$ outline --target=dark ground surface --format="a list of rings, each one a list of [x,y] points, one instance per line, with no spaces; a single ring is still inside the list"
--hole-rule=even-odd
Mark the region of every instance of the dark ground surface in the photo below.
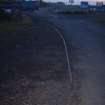
[[[104,84],[105,78],[105,46],[104,48],[105,40],[105,28],[104,24],[100,24],[100,20],[103,23],[99,18],[101,15],[97,18],[93,16],[79,15],[64,15],[60,14],[60,15],[52,13],[47,8],[43,8],[33,14],[32,21],[33,25],[29,26],[20,26],[14,31],[4,32],[6,31],[0,31],[0,51],[1,49],[0,58],[1,56],[0,63],[0,104],[3,105],[62,105],[104,105],[105,103],[104,99],[105,95],[105,82]],[[67,44],[70,57],[70,61],[72,69],[73,79],[73,87],[71,87],[70,82],[68,75],[66,60],[63,44],[61,40],[58,35],[53,28],[49,27],[48,23],[49,24],[58,27],[63,34]]]
[[[14,32],[13,30],[4,32],[5,29],[1,30],[0,33],[0,105],[71,105],[71,103],[74,105],[73,102],[75,100],[75,105],[79,102],[78,101],[77,96],[74,95],[75,91],[76,90],[72,90],[72,89],[68,75],[67,64],[65,55],[64,48],[62,41],[54,30],[49,27],[45,22],[41,21],[40,22],[38,18],[34,18],[34,25],[24,26],[25,25],[17,26],[17,27]],[[77,100],[76,102],[75,99]]]
[[[105,24],[104,14],[101,14],[97,15],[93,13],[94,14],[76,15],[78,14],[56,14],[53,12],[52,14],[49,9],[50,8],[46,8],[45,9],[41,9],[41,10],[36,12],[39,17],[49,21],[54,25],[59,28],[60,31],[62,32],[67,43],[68,49],[71,48],[71,50],[69,50],[70,59],[72,68],[72,71],[74,71],[79,74],[78,75],[79,78],[76,78],[80,81],[77,83],[80,83],[80,88],[77,88],[77,92],[78,90],[80,94],[79,93],[80,102],[77,104],[75,105],[105,105],[105,62],[105,27],[104,22]]]

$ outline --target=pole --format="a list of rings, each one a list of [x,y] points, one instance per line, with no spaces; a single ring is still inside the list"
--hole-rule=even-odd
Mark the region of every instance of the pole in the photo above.
[[[74,2],[74,0],[69,0],[69,3],[72,5]]]

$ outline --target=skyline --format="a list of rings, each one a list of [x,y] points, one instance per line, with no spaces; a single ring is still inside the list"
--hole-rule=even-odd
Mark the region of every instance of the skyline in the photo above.
[[[74,3],[77,4],[78,4],[82,1],[89,1],[90,4],[93,4],[97,2],[97,1],[101,1],[105,3],[105,0],[74,0]],[[68,0],[44,0],[42,1],[51,2],[65,2],[66,3],[70,1]]]

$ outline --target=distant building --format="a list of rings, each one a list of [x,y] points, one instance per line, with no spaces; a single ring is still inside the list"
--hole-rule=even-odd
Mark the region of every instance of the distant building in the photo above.
[[[80,5],[81,8],[87,9],[89,6],[88,2],[86,1],[82,1]]]
[[[102,7],[103,6],[103,2],[96,2],[96,6],[98,7]]]
[[[85,1],[82,1],[80,5],[81,9],[94,12],[101,12],[105,11],[105,4],[104,6],[103,2],[96,2],[96,5],[89,5],[89,3]]]
[[[74,0],[69,0],[69,3],[72,4],[74,3]]]
[[[87,1],[82,1],[80,5],[80,9],[81,8],[83,12],[88,12],[89,10],[88,9],[89,5]]]
[[[96,5],[91,5],[90,4],[89,9],[97,12],[104,12],[105,10],[105,4],[104,6],[103,2],[96,2]]]

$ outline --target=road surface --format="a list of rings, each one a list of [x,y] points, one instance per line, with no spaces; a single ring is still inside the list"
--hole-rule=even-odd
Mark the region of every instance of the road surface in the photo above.
[[[103,27],[96,25],[96,24],[89,21],[84,17],[76,16],[69,16],[69,17],[48,13],[48,11],[47,9],[43,9],[36,12],[37,15],[42,19],[44,19],[51,22],[60,29],[63,33],[65,40],[67,41],[68,49],[70,48],[73,50],[68,54],[72,53],[72,59],[71,61],[72,71],[76,71],[79,73],[80,87],[78,90],[80,94],[80,100],[81,100],[79,104],[82,105],[105,105],[105,27]]]
[[[50,27],[49,26],[45,21],[40,21],[39,17],[36,20],[34,16],[33,19],[32,19],[26,16],[24,16],[23,20],[18,22],[18,23],[14,22],[12,23],[10,22],[1,24],[4,28],[0,30],[0,40],[1,38],[0,47],[0,78],[0,105],[71,105],[72,92],[70,91],[72,90],[69,79],[67,68],[67,60],[65,55],[64,46],[62,41],[57,32]],[[6,28],[4,27],[7,26]]]

